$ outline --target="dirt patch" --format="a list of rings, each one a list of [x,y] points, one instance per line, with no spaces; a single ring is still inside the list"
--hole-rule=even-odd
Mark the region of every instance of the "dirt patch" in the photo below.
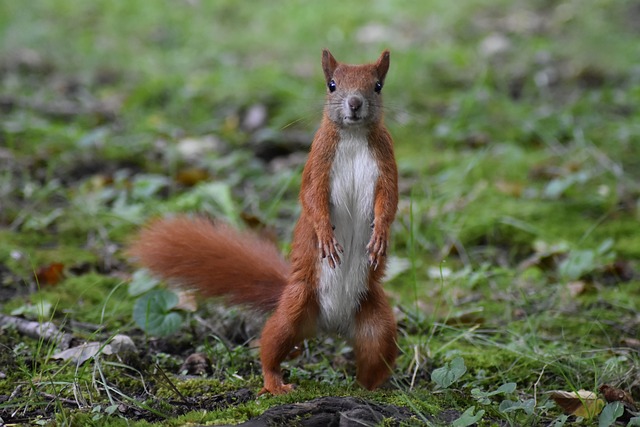
[[[412,412],[405,408],[391,405],[386,405],[349,397],[323,397],[306,402],[283,405],[271,408],[259,416],[240,425],[247,427],[264,427],[276,425],[296,425],[308,427],[320,427],[331,426],[352,427],[367,425],[377,425],[385,419],[392,420],[390,425],[399,425],[413,416]]]

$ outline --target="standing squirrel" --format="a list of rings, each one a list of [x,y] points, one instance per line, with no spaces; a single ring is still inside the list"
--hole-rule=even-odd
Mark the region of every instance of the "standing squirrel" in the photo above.
[[[163,278],[196,288],[205,296],[222,296],[228,303],[246,305],[263,312],[272,312],[263,329],[260,348],[264,385],[261,393],[282,394],[292,390],[292,384],[285,384],[280,366],[292,349],[304,339],[315,336],[317,330],[340,334],[351,342],[355,352],[358,382],[367,389],[375,389],[389,377],[397,355],[395,319],[381,285],[385,267],[388,241],[398,202],[397,170],[391,136],[383,124],[382,88],[390,63],[390,53],[386,49],[374,64],[349,65],[338,62],[327,49],[322,50],[322,66],[328,89],[321,125],[314,138],[302,177],[300,194],[301,214],[294,231],[289,263],[284,260],[275,246],[255,236],[203,218],[178,217],[158,220],[144,228],[131,246],[129,253],[153,273]]]

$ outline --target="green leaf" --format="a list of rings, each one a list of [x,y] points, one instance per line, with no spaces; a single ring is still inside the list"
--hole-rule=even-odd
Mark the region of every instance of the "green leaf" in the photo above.
[[[166,290],[154,290],[144,295],[137,300],[134,306],[133,317],[136,324],[146,332],[151,335],[164,336],[168,335],[176,331],[182,324],[182,317],[179,313],[171,311],[177,304],[179,300],[178,296],[174,293]]]
[[[485,412],[484,410],[480,410],[474,415],[475,410],[475,406],[472,406],[466,410],[461,416],[452,423],[452,427],[466,427],[474,424],[478,422],[483,416]]]
[[[557,178],[550,181],[544,189],[543,194],[545,198],[553,199],[557,199],[574,183],[572,179],[562,178]]]
[[[499,411],[505,413],[514,412],[520,410],[522,410],[529,415],[533,414],[535,406],[535,399],[529,399],[522,402],[518,401],[516,402],[509,400],[505,400],[500,403],[499,407]]]
[[[639,427],[640,425],[640,417],[634,417],[630,419],[626,427]]]
[[[505,394],[512,393],[516,390],[517,384],[514,382],[509,382],[511,383],[506,383],[502,385],[496,390],[491,394]]]
[[[604,255],[611,251],[615,243],[613,239],[609,238],[603,241],[597,249],[597,253],[600,255]]]
[[[105,408],[105,412],[110,415],[112,415],[117,411],[119,406],[118,404],[113,404],[115,405],[111,405]]]
[[[554,422],[551,427],[563,427],[568,419],[570,417],[567,415],[565,413],[554,420]]]
[[[53,307],[52,303],[43,299],[32,304],[27,304],[20,306],[15,309],[11,311],[11,315],[15,316],[19,316],[21,315],[27,318],[34,319],[47,319],[51,317],[51,312]]]
[[[447,388],[461,378],[466,371],[466,367],[464,363],[464,359],[461,357],[456,357],[450,362],[445,363],[443,367],[434,370],[431,375],[431,379],[436,383],[439,388]]]
[[[563,260],[559,266],[559,273],[567,280],[576,280],[597,267],[595,260],[595,252],[592,250],[574,250],[569,253],[567,258]]]
[[[169,179],[163,175],[147,174],[139,174],[134,177],[131,194],[133,199],[137,201],[144,201],[156,195],[161,190],[167,187],[170,183]]]
[[[490,400],[489,397],[500,394],[508,394],[512,393],[516,390],[517,384],[512,382],[501,385],[497,390],[491,391],[484,391],[478,388],[471,389],[471,396],[476,399],[479,403],[484,404],[489,404]]]
[[[182,195],[176,199],[176,205],[178,210],[183,211],[192,211],[207,212],[212,214],[221,215],[232,224],[237,224],[240,222],[238,214],[239,208],[234,202],[231,191],[231,187],[227,183],[221,182],[207,182],[198,185],[190,191]]]
[[[144,269],[140,269],[133,273],[131,282],[129,284],[128,291],[129,295],[134,296],[138,296],[156,287],[160,282],[160,281],[151,275],[148,270]]]
[[[598,421],[598,427],[608,427],[612,425],[616,422],[617,418],[621,416],[624,411],[624,407],[622,403],[618,401],[613,401],[615,402],[608,403],[602,410],[599,416]]]

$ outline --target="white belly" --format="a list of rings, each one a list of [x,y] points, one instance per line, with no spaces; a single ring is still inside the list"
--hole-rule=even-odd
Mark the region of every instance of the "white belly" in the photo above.
[[[377,165],[369,150],[366,135],[353,134],[342,136],[331,170],[331,209],[330,213],[336,239],[342,246],[345,252],[341,254],[341,263],[335,269],[330,267],[325,259],[320,264],[319,296],[320,308],[319,325],[322,329],[349,337],[353,335],[353,321],[362,297],[367,290],[369,272],[367,247],[372,233],[371,225],[373,220],[374,189],[379,173]]]

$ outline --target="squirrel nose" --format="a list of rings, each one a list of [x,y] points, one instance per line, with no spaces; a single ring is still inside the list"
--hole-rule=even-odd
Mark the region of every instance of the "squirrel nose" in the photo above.
[[[352,96],[350,97],[349,97],[347,102],[350,109],[354,112],[358,110],[359,110],[363,103],[363,101],[361,97],[357,96]]]

